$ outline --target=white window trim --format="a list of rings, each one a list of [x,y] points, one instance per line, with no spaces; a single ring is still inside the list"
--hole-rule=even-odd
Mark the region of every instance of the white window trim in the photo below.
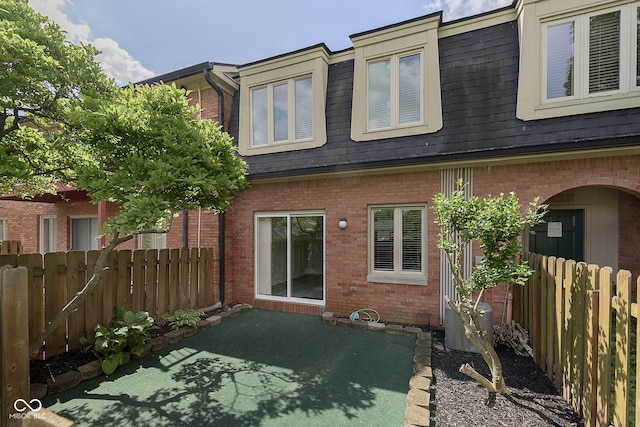
[[[98,216],[92,215],[82,215],[78,216],[70,216],[69,219],[69,240],[68,244],[69,246],[69,250],[78,250],[76,249],[72,249],[71,247],[73,240],[73,225],[72,227],[73,220],[84,219],[94,219],[98,220]],[[100,232],[100,226],[98,223],[98,236]]]
[[[520,30],[520,65],[516,116],[523,121],[640,107],[640,88],[635,85],[636,41],[631,35],[635,33],[635,8],[640,7],[640,1],[625,1],[609,2],[605,5],[581,5],[570,8],[567,2],[556,2],[552,0],[534,0],[522,5],[518,12],[518,18]],[[588,17],[622,9],[626,10],[626,16],[621,16],[621,77],[619,90],[588,94],[588,87],[588,60],[586,52],[588,48]],[[546,27],[569,21],[576,21],[576,34],[574,84],[574,96],[546,99]]]
[[[400,109],[399,101],[400,95],[399,62],[401,58],[411,56],[416,54],[420,55],[420,68],[424,68],[424,49],[403,52],[370,59],[367,62],[367,83],[369,80],[369,64],[389,59],[391,62],[391,74],[390,78],[391,86],[390,115],[390,126],[382,128],[369,128],[369,95],[367,87],[367,100],[366,104],[367,126],[366,133],[377,132],[406,127],[414,127],[424,124],[424,97],[420,96],[420,120],[403,124],[399,123]],[[424,73],[420,74],[420,93],[424,94]]]
[[[283,302],[317,306],[325,306],[326,302],[326,215],[323,211],[278,211],[276,212],[263,212],[254,214],[254,296],[256,300],[261,300]],[[258,292],[259,276],[258,266],[259,254],[259,243],[258,222],[260,218],[287,217],[287,236],[291,233],[291,217],[298,216],[321,216],[324,222],[323,233],[323,296],[321,300],[303,298],[274,296],[261,294]],[[291,243],[290,239],[287,237],[287,271],[291,271],[290,247]]]
[[[56,225],[54,230],[51,229],[51,226],[49,228],[49,241],[53,243],[53,253],[57,250],[57,215],[41,215],[39,219],[40,224],[39,231],[40,231],[39,236],[39,249],[42,254],[46,253],[44,249],[44,236],[43,232],[44,228],[44,220],[47,219],[50,221],[50,225],[54,220]]]
[[[437,132],[443,127],[440,79],[440,66],[438,48],[438,36],[439,16],[433,16],[422,20],[411,21],[399,26],[386,27],[378,31],[352,36],[354,47],[354,80],[352,104],[351,138],[355,141],[367,141]],[[422,74],[421,79],[421,118],[419,122],[393,125],[389,128],[369,129],[368,124],[368,63],[388,57],[409,55],[417,52],[421,53]]]
[[[427,274],[428,268],[427,257],[427,216],[428,212],[426,204],[395,204],[391,205],[372,205],[368,207],[368,270],[367,281],[371,282],[416,285],[427,285]],[[402,234],[396,231],[401,230],[402,216],[394,213],[394,271],[386,271],[374,270],[374,211],[377,209],[394,209],[394,211],[400,211],[403,209],[418,209],[422,210],[422,242],[421,249],[422,261],[421,272],[406,272],[401,270],[401,250],[397,250],[402,246]]]
[[[0,217],[0,223],[3,227],[0,227],[0,242],[5,241],[3,240],[8,240],[8,218],[4,217]]]
[[[265,85],[257,86],[250,89],[253,94],[253,90],[258,90],[263,88],[267,88],[267,122],[268,132],[267,143],[262,145],[253,145],[253,131],[251,133],[251,148],[254,149],[273,145],[299,143],[313,140],[313,137],[298,139],[295,138],[296,132],[296,120],[295,81],[302,80],[308,78],[312,79],[313,86],[313,79],[311,75],[303,75],[280,81],[269,83]],[[287,102],[288,114],[288,139],[284,140],[275,140],[274,115],[273,117],[274,107],[273,91],[275,87],[285,84],[288,84],[288,98]],[[251,125],[253,130],[253,114],[251,116]],[[314,125],[312,116],[312,136]],[[253,104],[250,109],[253,110]]]
[[[248,156],[321,147],[326,143],[326,118],[325,111],[329,56],[326,50],[322,46],[314,48],[296,52],[245,66],[239,68],[241,85],[240,90],[240,118],[238,140],[238,151],[241,156]],[[311,76],[312,82],[312,137],[308,139],[295,140],[295,132],[289,135],[289,140],[253,146],[252,111],[252,90],[285,81],[298,79]],[[290,110],[289,122],[295,112]]]
[[[138,234],[138,246],[137,244],[138,249],[158,249],[158,250],[167,248],[166,243],[167,233],[145,233],[141,234]],[[152,244],[150,248],[144,248],[144,239],[149,236],[153,239]],[[158,241],[161,240],[161,242]]]
[[[640,90],[635,84],[636,76],[635,64],[636,50],[636,40],[632,38],[633,30],[629,14],[633,15],[633,23],[635,23],[635,9],[640,6],[640,2],[626,5],[604,9],[571,17],[542,23],[542,74],[541,95],[544,103],[551,103],[600,97],[627,93]],[[588,39],[589,33],[589,19],[594,16],[610,13],[621,11],[620,48],[620,70],[619,79],[620,85],[619,89],[601,92],[589,93],[589,57],[588,53],[589,45]],[[546,95],[547,81],[547,27],[563,24],[563,23],[574,22],[574,64],[574,95],[549,99]],[[631,55],[624,55],[627,51]]]

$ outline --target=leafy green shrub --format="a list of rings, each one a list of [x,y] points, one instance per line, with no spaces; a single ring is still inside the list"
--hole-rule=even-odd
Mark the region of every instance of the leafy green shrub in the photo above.
[[[80,342],[83,347],[83,352],[92,351],[98,358],[101,362],[101,366],[104,373],[108,375],[112,374],[118,367],[124,363],[124,352],[128,351],[135,355],[140,356],[144,350],[144,344],[149,337],[147,332],[154,324],[153,318],[146,312],[142,311],[135,313],[128,311],[121,307],[114,307],[112,314],[111,328],[107,328],[99,324],[95,329],[95,342],[92,346],[85,337],[80,337]]]
[[[166,314],[162,316],[165,321],[171,328],[171,329],[176,330],[182,327],[197,327],[198,322],[205,313],[201,310],[178,310],[172,315]]]

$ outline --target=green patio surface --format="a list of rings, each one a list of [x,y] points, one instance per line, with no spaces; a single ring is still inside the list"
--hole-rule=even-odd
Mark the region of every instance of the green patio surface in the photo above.
[[[403,426],[409,382],[416,338],[344,327],[324,325],[320,317],[253,309],[143,358],[133,360],[109,377],[101,376],[83,382],[71,390],[42,399],[44,406],[82,426],[359,426]]]

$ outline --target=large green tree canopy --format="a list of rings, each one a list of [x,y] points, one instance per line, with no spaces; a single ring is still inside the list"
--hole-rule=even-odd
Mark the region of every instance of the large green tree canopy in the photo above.
[[[74,146],[52,137],[58,129],[59,124],[65,123],[68,110],[89,97],[107,98],[116,88],[113,82],[104,75],[98,63],[94,60],[97,50],[89,45],[75,45],[65,40],[65,34],[58,25],[32,10],[25,0],[0,0],[0,159],[0,193],[15,190],[16,184],[23,195],[33,194],[50,188],[54,178],[64,178],[74,159]]]
[[[103,233],[137,233],[160,227],[177,212],[201,207],[219,212],[226,210],[235,194],[246,186],[245,163],[237,154],[231,138],[210,120],[198,120],[196,107],[190,106],[184,91],[172,85],[130,86],[117,92],[113,100],[91,102],[77,107],[69,116],[69,130],[66,139],[82,141],[90,149],[88,161],[81,162],[75,170],[77,187],[85,190],[95,202],[106,200],[120,205],[119,213],[102,227]]]
[[[237,154],[230,137],[210,120],[199,120],[196,107],[190,106],[185,91],[172,85],[157,85],[120,88],[107,78],[94,58],[98,51],[89,45],[75,45],[67,41],[59,26],[33,11],[24,0],[0,0],[0,160],[0,194],[12,191],[25,197],[47,191],[54,191],[56,180],[87,192],[93,202],[109,201],[119,205],[119,212],[102,226],[101,234],[111,236],[96,262],[94,273],[81,292],[77,294],[31,343],[30,350],[35,355],[43,341],[86,297],[101,279],[108,254],[119,244],[141,233],[169,231],[171,218],[180,211],[201,208],[222,212],[226,210],[234,196],[247,185],[245,173],[246,164]]]

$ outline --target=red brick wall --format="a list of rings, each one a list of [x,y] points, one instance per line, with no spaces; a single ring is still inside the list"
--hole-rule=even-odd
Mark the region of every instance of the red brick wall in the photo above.
[[[430,246],[438,232],[428,212],[428,229],[430,248],[428,256],[429,272],[428,285],[398,285],[367,282],[367,218],[368,206],[373,204],[400,203],[425,203],[440,188],[440,176],[438,172],[410,174],[302,181],[286,183],[262,184],[253,183],[233,205],[233,209],[227,214],[228,231],[232,241],[227,243],[228,253],[227,257],[228,285],[233,289],[231,298],[235,301],[251,303],[258,307],[283,309],[319,315],[325,309],[313,306],[267,302],[254,299],[254,212],[316,210],[326,212],[326,309],[344,317],[359,308],[375,308],[386,320],[414,324],[422,313],[430,312],[436,319],[439,308],[438,291],[439,253]],[[347,217],[348,225],[344,231],[337,226],[341,217]]]
[[[202,118],[208,118],[219,124],[218,105],[218,95],[216,91],[207,85],[199,90],[199,93],[197,90],[192,92],[189,100],[191,105],[197,105],[200,101],[201,115]],[[228,129],[229,120],[231,113],[232,96],[223,91],[225,108],[224,113],[225,125],[224,129]]]
[[[250,303],[258,307],[315,314],[330,310],[340,316],[346,316],[356,309],[368,307],[378,310],[385,321],[426,324],[425,313],[431,313],[431,325],[440,325],[439,261],[440,255],[437,246],[437,228],[433,223],[433,211],[428,211],[428,282],[427,286],[374,283],[367,282],[367,207],[374,204],[427,202],[430,206],[434,194],[440,190],[440,172],[426,172],[296,181],[273,183],[254,183],[236,200],[227,216],[227,300]],[[326,307],[256,300],[254,296],[254,213],[258,212],[316,210],[326,213]],[[640,156],[630,156],[483,167],[474,168],[474,194],[479,196],[514,191],[525,206],[537,195],[542,203],[554,195],[566,190],[585,185],[604,185],[640,192]],[[501,321],[506,293],[503,286],[486,293],[486,301],[491,303],[496,323]],[[621,215],[626,216],[625,223],[639,224],[638,201],[628,201]],[[627,242],[620,240],[621,259],[640,253],[636,247],[626,247]],[[348,219],[348,227],[343,231],[336,224],[342,216]],[[637,239],[639,234],[627,233]]]
[[[8,218],[8,240],[21,240],[24,253],[34,253],[39,251],[40,221],[40,215],[55,215],[57,222],[57,250],[62,251],[69,250],[70,224],[72,217],[98,216],[98,207],[88,202],[37,203],[26,201],[0,201],[0,218]],[[215,249],[216,264],[218,256],[218,217],[210,211],[189,211],[188,243],[190,247],[211,247]],[[171,231],[167,234],[167,248],[183,248],[183,217],[182,213],[174,219]],[[117,249],[136,249],[138,240],[134,239],[120,245]],[[107,217],[114,216],[117,212],[117,206],[108,202],[107,207]]]
[[[0,217],[7,218],[8,232],[8,240],[21,240],[24,253],[34,253],[39,251],[39,240],[38,236],[39,218],[42,215],[56,215],[55,206],[48,203],[42,203],[15,201],[0,201]]]
[[[635,195],[620,191],[618,196],[619,220],[619,247],[624,249],[619,252],[618,267],[624,269],[631,271],[635,278],[640,272],[640,223],[639,219],[640,211],[640,195]]]

